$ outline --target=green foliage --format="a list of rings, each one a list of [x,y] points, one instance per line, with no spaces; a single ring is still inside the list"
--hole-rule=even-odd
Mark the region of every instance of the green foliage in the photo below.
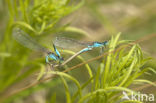
[[[127,88],[128,87],[134,83],[136,79],[146,71],[150,68],[142,68],[142,66],[149,60],[145,58],[143,58],[142,52],[140,48],[137,44],[132,47],[129,52],[123,48],[120,51],[112,52],[114,50],[118,43],[118,41],[120,34],[118,34],[115,38],[111,37],[113,38],[108,42],[110,43],[109,48],[109,53],[105,60],[105,57],[103,61],[100,65],[99,68],[98,68],[93,80],[94,80],[94,84],[92,86],[92,91],[91,91],[87,93],[81,98],[79,98],[79,102],[82,103],[87,100],[89,103],[93,103],[98,101],[98,103],[113,103],[117,100],[119,100],[122,98],[118,96],[118,97],[113,98],[114,95],[119,95],[119,93],[123,91],[131,92],[134,91]],[[148,81],[147,83],[153,84],[150,81],[146,80],[140,80],[140,82],[143,82]]]
[[[143,54],[138,44],[133,45],[131,49],[130,47],[128,52],[125,48],[125,45],[122,45],[120,50],[116,49],[119,51],[114,52],[114,51],[117,46],[117,44],[123,43],[127,43],[129,41],[120,41],[118,40],[120,35],[120,33],[114,38],[113,36],[112,38],[109,42],[109,53],[105,58],[104,56],[103,60],[97,69],[96,73],[93,73],[94,76],[89,78],[89,80],[80,87],[78,81],[69,75],[61,72],[53,72],[51,71],[47,73],[51,73],[56,74],[61,76],[65,88],[66,96],[67,100],[66,98],[67,103],[78,101],[78,103],[85,103],[83,102],[92,103],[113,103],[119,100],[120,100],[124,103],[124,102],[128,102],[130,103],[133,101],[121,100],[122,96],[121,92],[125,91],[129,93],[133,92],[136,93],[135,91],[129,88],[128,87],[133,84],[140,82],[141,83],[148,83],[155,86],[155,84],[147,80],[142,79],[136,79],[144,73],[150,70],[151,69],[147,67],[145,68],[143,67],[144,65],[149,59],[143,57]],[[67,78],[70,78],[77,85],[79,89],[71,96],[70,94],[68,85],[63,78],[63,76]],[[89,84],[91,84],[91,88],[93,89],[89,90],[91,91],[85,92],[82,97],[81,94],[79,94],[80,96],[78,97],[78,93],[82,92],[83,90],[87,89]],[[134,101],[138,103],[143,103],[139,101],[138,101]]]
[[[54,0],[36,0],[32,1],[28,0],[6,0],[5,3],[7,4],[9,11],[9,19],[7,22],[6,30],[1,43],[0,44],[0,76],[1,74],[0,84],[4,84],[0,86],[0,91],[1,95],[6,94],[9,90],[11,94],[10,87],[18,85],[23,84],[23,80],[29,79],[31,75],[35,73],[41,68],[41,73],[43,73],[47,67],[46,67],[44,59],[41,56],[38,58],[35,57],[38,52],[33,52],[27,48],[24,47],[17,43],[12,37],[12,29],[17,27],[22,28],[28,33],[35,39],[38,35],[42,35],[46,32],[50,34],[51,33],[58,32],[64,29],[68,26],[66,25],[59,25],[59,22],[63,17],[68,15],[83,5],[83,1],[80,2],[76,4],[70,2],[70,0],[60,0],[62,1]],[[37,78],[37,80],[40,80],[43,75],[44,74],[40,74]],[[5,96],[1,96],[1,100],[5,100]],[[23,94],[25,94],[24,91]]]
[[[55,0],[41,0],[43,1],[37,0],[32,1],[34,2],[27,0],[13,1],[7,0],[11,17],[10,19],[14,19],[13,26],[19,25],[18,26],[26,28],[32,31],[36,34],[41,34],[46,31],[54,31],[54,30],[59,28],[58,26],[56,29],[56,24],[65,16],[71,13],[77,9],[81,6],[82,6],[83,2],[78,3],[80,4],[70,5],[69,3],[71,2],[68,0],[59,0],[61,1]]]

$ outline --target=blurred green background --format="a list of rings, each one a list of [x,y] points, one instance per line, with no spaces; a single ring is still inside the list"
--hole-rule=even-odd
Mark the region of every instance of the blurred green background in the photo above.
[[[81,1],[77,1],[71,0],[68,7],[62,6],[66,9],[62,9],[58,12],[56,8],[56,15],[50,17],[54,18],[54,20],[48,19],[50,23],[54,23],[53,29],[48,29],[44,32],[40,31],[40,27],[42,28],[40,21],[37,25],[38,19],[32,16],[31,20],[29,22],[33,21],[31,24],[38,33],[40,35],[33,35],[36,33],[32,33],[31,36],[35,38],[38,42],[52,50],[52,40],[57,36],[64,36],[73,38],[78,40],[89,41],[100,41],[109,40],[112,35],[116,35],[120,31],[121,35],[120,39],[131,40],[137,40],[144,37],[152,34],[156,34],[156,0],[87,0],[81,4]],[[36,81],[37,75],[36,75],[40,70],[40,63],[45,64],[44,57],[40,52],[33,51],[21,45],[14,40],[11,35],[11,26],[14,21],[26,21],[21,17],[20,11],[18,17],[14,18],[11,17],[12,13],[9,13],[10,6],[8,6],[9,2],[13,3],[13,0],[1,0],[0,3],[0,67],[0,98],[4,98],[1,96],[9,94],[32,83]],[[65,91],[62,83],[59,78],[54,78],[38,85],[7,98],[4,103],[52,103],[56,95],[56,103],[64,103],[65,99]],[[140,42],[141,47],[143,51],[146,56],[152,57],[152,60],[146,65],[150,66],[156,70],[156,50],[155,46],[156,42],[156,37],[148,40]],[[78,69],[70,71],[71,75],[75,77],[82,84],[89,79],[88,72],[84,69],[84,65]],[[146,93],[151,93],[156,94],[156,88],[150,85],[140,90],[140,91]],[[94,52],[85,53],[81,55],[86,60],[98,56],[96,49]],[[145,75],[141,77],[149,80],[155,82],[156,75]],[[100,60],[89,63],[95,72]],[[79,60],[75,59],[69,63],[68,67],[70,67],[82,62]],[[70,91],[75,91],[76,87],[69,81]],[[22,0],[29,2],[28,10],[32,8],[33,2],[29,0]],[[46,12],[42,12],[44,13],[39,14],[41,18]],[[69,55],[62,54],[66,59]],[[80,5],[76,8],[74,8],[74,5]],[[40,11],[35,11],[36,15]],[[48,66],[43,67],[47,68]],[[18,2],[18,0],[15,1]]]

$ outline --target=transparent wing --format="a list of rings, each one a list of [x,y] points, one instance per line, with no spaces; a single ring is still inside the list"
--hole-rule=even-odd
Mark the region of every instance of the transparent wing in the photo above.
[[[39,44],[34,40],[27,34],[22,30],[20,28],[16,28],[14,29],[13,30],[13,34],[12,35],[15,40],[24,46],[33,50],[45,52],[48,52],[48,50]]]
[[[72,48],[76,48],[85,47],[91,44],[92,43],[88,42],[78,41],[70,38],[62,37],[56,37],[55,41],[54,39],[54,44],[59,47],[64,48],[71,49]]]

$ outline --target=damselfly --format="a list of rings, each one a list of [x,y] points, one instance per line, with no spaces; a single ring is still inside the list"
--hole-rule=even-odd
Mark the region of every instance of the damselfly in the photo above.
[[[81,53],[92,50],[94,48],[100,48],[104,49],[102,48],[108,45],[108,41],[100,42],[88,42],[78,41],[70,38],[62,37],[56,37],[55,41],[54,42],[55,45],[62,48],[68,48],[66,49],[70,48],[68,49],[73,48],[83,47],[84,48],[80,51]]]
[[[55,53],[54,53],[50,51],[44,47],[42,46],[38,43],[30,36],[25,32],[19,28],[15,28],[14,30],[13,28],[13,33],[12,35],[15,40],[24,46],[33,50],[45,52],[47,55],[45,58],[46,62],[46,63],[50,63],[51,60],[53,60],[60,63],[63,59],[60,54],[58,50],[56,48],[54,44],[53,43],[53,47],[55,51]]]

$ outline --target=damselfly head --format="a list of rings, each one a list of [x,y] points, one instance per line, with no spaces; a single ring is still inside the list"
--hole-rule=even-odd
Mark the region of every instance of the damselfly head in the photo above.
[[[55,53],[49,52],[47,52],[48,56],[49,54],[53,54]]]
[[[108,45],[110,43],[108,41],[104,41],[103,43],[104,45]]]

